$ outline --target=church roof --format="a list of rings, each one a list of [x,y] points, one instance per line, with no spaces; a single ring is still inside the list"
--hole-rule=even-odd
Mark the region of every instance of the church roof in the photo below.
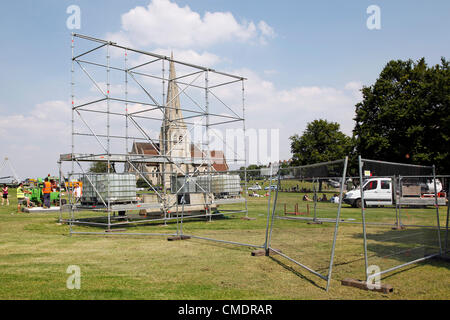
[[[219,150],[212,150],[211,152],[212,164],[213,168],[217,171],[219,172],[222,171],[226,171],[229,169],[225,159],[224,152]]]
[[[137,142],[133,142],[133,149],[132,153],[150,155],[159,155],[159,151],[160,145],[156,142],[154,147],[151,143]],[[218,172],[225,171],[229,169],[225,159],[224,152],[219,150],[211,150],[211,158],[212,162],[211,164],[214,170]],[[190,144],[191,152],[191,158],[205,158],[207,152],[203,152],[194,144]]]
[[[150,143],[134,142],[133,145],[133,152],[136,152],[137,154],[154,155],[158,155],[159,153],[159,143],[155,143],[155,146],[154,145]]]

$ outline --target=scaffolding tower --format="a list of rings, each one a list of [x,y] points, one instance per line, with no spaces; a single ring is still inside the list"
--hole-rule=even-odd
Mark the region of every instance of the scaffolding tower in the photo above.
[[[211,219],[212,209],[217,204],[242,202],[245,206],[245,214],[248,215],[247,204],[246,168],[244,170],[244,184],[241,196],[230,199],[215,199],[211,190],[211,177],[218,172],[213,167],[214,159],[210,149],[210,142],[216,128],[239,128],[245,138],[245,78],[186,62],[176,60],[171,57],[123,46],[114,42],[73,33],[71,39],[72,62],[71,69],[71,152],[60,155],[58,163],[61,178],[64,163],[70,163],[69,181],[82,176],[90,183],[101,200],[100,204],[89,206],[77,204],[74,195],[74,186],[69,184],[69,206],[61,206],[60,220],[70,223],[70,233],[77,233],[72,229],[74,225],[84,223],[75,218],[75,211],[80,210],[103,211],[107,216],[106,222],[84,222],[85,224],[106,227],[110,232],[113,212],[121,212],[158,209],[163,213],[159,220],[166,222],[178,218],[179,203],[173,200],[185,195],[183,189],[188,180],[198,175],[208,176],[209,185],[198,185],[204,198],[205,216]],[[118,203],[110,202],[110,187],[108,182],[107,197],[101,195],[92,182],[85,165],[98,162],[106,164],[108,174],[115,173],[115,165],[123,166],[124,171],[132,172],[142,179],[157,197],[158,202],[148,203],[137,201]],[[188,128],[185,135],[197,130],[202,134],[196,145],[201,152],[190,156],[181,156],[173,152],[185,137],[168,137],[169,128],[182,122]],[[225,152],[222,160],[226,163],[241,163],[246,167],[247,145],[245,141],[243,153],[239,153],[222,138],[224,148],[233,151],[233,157],[228,157]],[[155,152],[151,154],[133,153],[130,146],[138,141],[150,144]],[[157,175],[160,187],[149,181],[149,173],[143,169],[149,162],[159,169],[151,175]],[[172,176],[183,176],[185,181],[178,190],[169,190],[170,180]],[[174,78],[171,71],[167,74],[167,63],[170,69],[175,65],[180,66],[183,72]],[[181,119],[169,119],[168,115],[179,111],[185,113]],[[182,97],[190,103],[176,107],[173,103]],[[154,129],[148,129],[157,122],[162,124],[157,138]],[[176,93],[166,91],[166,86],[178,88]],[[80,41],[80,52],[76,52],[75,39]],[[131,223],[148,222],[148,218],[129,222]],[[63,219],[64,211],[69,211],[69,219]],[[80,71],[82,78],[78,79],[76,71]],[[221,94],[233,101],[231,105]],[[122,66],[116,64],[121,60]]]

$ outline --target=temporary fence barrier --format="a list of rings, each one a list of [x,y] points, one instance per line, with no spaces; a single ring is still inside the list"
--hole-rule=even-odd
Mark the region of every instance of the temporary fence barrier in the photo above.
[[[441,189],[441,183],[436,176],[434,166],[422,166],[363,159],[359,156],[359,165],[360,181],[363,181],[362,186],[358,191],[362,217],[366,283],[372,284],[386,274],[401,268],[442,254],[441,229],[439,206],[444,206],[446,196],[440,193]]]
[[[330,287],[336,243],[341,213],[343,195],[345,187],[348,158],[340,160],[303,166],[279,168],[278,181],[271,210],[271,219],[265,247],[267,253],[275,259],[281,258],[312,273],[327,282],[326,289]]]

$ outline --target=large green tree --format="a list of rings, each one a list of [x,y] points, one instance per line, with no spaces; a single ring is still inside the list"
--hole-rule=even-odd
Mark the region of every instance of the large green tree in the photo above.
[[[93,163],[92,163],[89,169],[89,172],[92,173],[107,173],[108,171],[108,169],[107,162],[95,162]]]
[[[328,122],[327,120],[319,119],[312,122],[308,123],[306,129],[300,137],[298,134],[290,137],[291,143],[291,151],[293,155],[292,161],[294,165],[303,165],[336,160],[341,159],[348,155],[352,152],[352,139],[340,131],[340,124],[333,122]]]
[[[424,59],[415,62],[411,60],[405,61],[390,61],[382,71],[374,85],[362,88],[363,101],[356,105],[356,113],[354,135],[356,147],[356,152],[367,158],[378,159],[388,161],[429,165],[435,164],[439,173],[450,173],[449,145],[450,127],[450,73],[448,61],[442,58],[440,64],[429,68]]]

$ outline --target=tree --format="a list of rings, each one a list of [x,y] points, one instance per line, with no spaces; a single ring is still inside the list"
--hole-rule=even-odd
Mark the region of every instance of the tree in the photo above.
[[[304,165],[341,159],[345,158],[348,154],[352,152],[352,139],[340,131],[340,124],[333,122],[328,122],[327,120],[319,119],[307,124],[307,127],[302,136],[296,135],[290,137],[291,143],[291,151],[293,155],[292,164],[297,165]]]
[[[247,172],[247,181],[261,179],[260,168],[261,170],[262,166],[252,164],[247,167],[248,168],[242,167],[240,167],[240,176],[241,180],[244,180],[245,178],[245,173],[244,171],[246,168]]]
[[[107,162],[95,162],[93,163],[92,163],[89,169],[89,172],[92,173],[107,173],[108,169],[107,168]],[[111,172],[113,172],[112,169]]]
[[[353,132],[356,146],[356,152],[367,158],[378,159],[387,161],[427,165],[436,164],[438,174],[449,173],[450,165],[449,149],[450,125],[450,76],[449,63],[442,57],[440,65],[429,68],[423,58],[417,62],[396,60],[388,62],[373,86],[362,88],[363,101],[356,105],[355,127]]]

